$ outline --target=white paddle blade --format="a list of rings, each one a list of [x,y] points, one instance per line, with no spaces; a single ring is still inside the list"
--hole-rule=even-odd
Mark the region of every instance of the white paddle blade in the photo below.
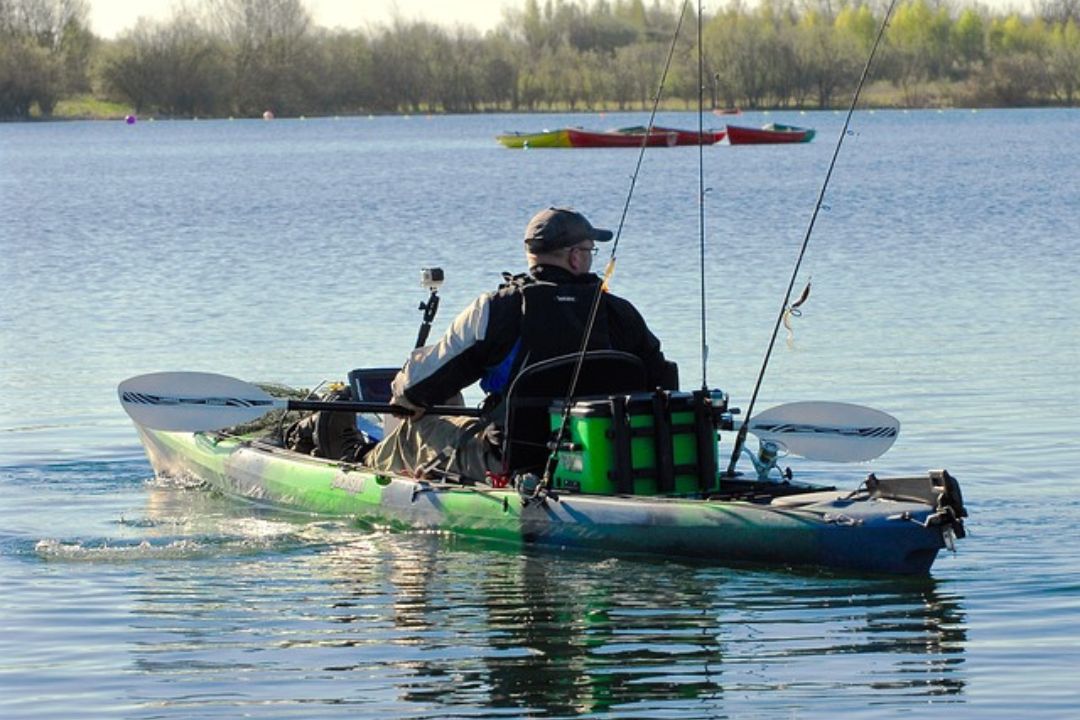
[[[163,372],[137,376],[123,381],[118,388],[118,395],[122,406],[137,425],[158,430],[193,432],[219,429],[252,421],[279,407],[285,407],[285,401],[275,399],[256,386],[228,376],[198,372]]]
[[[775,442],[792,453],[809,459],[836,462],[860,462],[874,459],[885,453],[893,444],[898,436],[900,424],[896,418],[884,412],[863,406],[836,402],[816,402],[811,401],[784,404],[765,411],[750,419],[749,431],[762,440]]]

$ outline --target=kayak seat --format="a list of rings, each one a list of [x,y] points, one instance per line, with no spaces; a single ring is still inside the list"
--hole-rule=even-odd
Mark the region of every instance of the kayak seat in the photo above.
[[[506,396],[506,416],[502,449],[504,464],[510,473],[542,470],[550,454],[548,446],[552,434],[549,409],[553,401],[564,401],[581,354],[575,353],[547,359],[528,366],[521,370],[512,382]],[[642,361],[636,356],[622,351],[598,350],[586,352],[574,393],[574,399],[647,391],[647,375]]]
[[[400,368],[387,368],[360,368],[350,371],[347,376],[353,397],[358,401],[384,403],[390,403],[392,395],[391,383]],[[357,413],[357,427],[373,441],[381,440],[399,421],[391,415],[385,415],[380,420],[379,416]]]
[[[389,403],[391,399],[391,383],[400,368],[359,368],[348,372],[348,381],[354,396],[358,401]]]

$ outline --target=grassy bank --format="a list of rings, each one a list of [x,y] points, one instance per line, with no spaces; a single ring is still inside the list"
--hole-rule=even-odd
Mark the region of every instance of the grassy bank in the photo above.
[[[889,82],[879,81],[865,87],[859,101],[859,109],[945,109],[957,107],[975,107],[978,105],[962,101],[971,97],[963,85],[955,83],[927,83],[906,92]],[[40,112],[33,112],[34,119],[71,120],[119,120],[135,112],[129,105],[102,99],[87,94],[59,101],[52,115],[48,118],[42,117]],[[530,112],[543,113],[561,112],[597,113],[606,112],[647,112],[652,108],[636,106],[620,108],[617,103],[607,102],[591,107],[560,105],[538,107]],[[660,110],[674,112],[696,111],[696,104],[668,99],[661,103]],[[815,105],[798,106],[791,104],[784,106],[775,106],[752,108],[761,111],[794,112],[819,110]],[[828,110],[846,110],[851,97],[838,97]],[[503,113],[516,112],[527,114],[530,110],[511,111],[504,107],[490,107],[479,110],[485,113]],[[413,113],[391,113],[396,114],[438,114],[439,110],[422,109]],[[354,113],[341,113],[345,115],[369,115],[367,111],[359,110]]]
[[[68,120],[87,119],[105,120],[112,119],[122,119],[133,112],[129,105],[99,99],[89,95],[82,95],[59,101],[50,119]]]

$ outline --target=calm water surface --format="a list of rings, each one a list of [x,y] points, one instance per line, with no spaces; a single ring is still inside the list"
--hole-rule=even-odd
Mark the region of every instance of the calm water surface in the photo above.
[[[904,581],[811,572],[518,552],[436,535],[400,534],[258,510],[173,481],[156,480],[114,395],[117,382],[140,372],[187,369],[310,386],[358,366],[398,364],[416,336],[420,267],[440,265],[448,274],[437,331],[476,294],[521,265],[520,233],[531,213],[550,203],[573,204],[601,226],[618,227],[636,156],[631,150],[509,152],[493,142],[496,132],[573,125],[603,128],[642,123],[644,115],[519,116],[0,125],[0,619],[0,716],[6,718],[657,717],[1069,717],[1080,707],[1080,559],[1076,551],[1080,348],[1077,238],[1080,232],[1080,111],[857,113],[803,266],[814,288],[790,339],[780,338],[760,406],[795,400],[840,400],[879,407],[902,419],[897,446],[873,464],[841,468],[853,487],[866,472],[899,473],[946,467],[961,480],[973,518],[957,555],[942,554],[929,580]],[[707,381],[745,405],[843,116],[779,114],[738,117],[747,126],[772,120],[816,126],[819,138],[805,147],[706,147]],[[696,148],[647,153],[620,239],[614,289],[637,303],[692,387],[701,383]],[[697,117],[672,114],[660,122],[693,128]]]

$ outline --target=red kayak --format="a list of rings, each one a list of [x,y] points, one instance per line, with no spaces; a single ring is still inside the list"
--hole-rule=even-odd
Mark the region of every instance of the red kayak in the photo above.
[[[725,130],[708,129],[703,131],[699,134],[697,130],[686,130],[654,126],[652,132],[669,133],[674,133],[676,137],[674,144],[679,146],[692,145],[709,145],[714,144],[722,140],[726,134]],[[619,129],[617,132],[621,134],[637,134],[640,143],[640,135],[646,131],[643,125]]]
[[[812,129],[771,123],[761,128],[754,128],[730,125],[726,126],[729,145],[759,144],[803,143],[812,141],[816,131]]]
[[[643,127],[639,132],[626,132],[616,131],[600,132],[569,128],[567,131],[571,147],[578,148],[635,147],[640,147],[644,141],[648,147],[670,147],[676,145],[678,138],[676,132],[664,131],[654,129],[647,137]]]

